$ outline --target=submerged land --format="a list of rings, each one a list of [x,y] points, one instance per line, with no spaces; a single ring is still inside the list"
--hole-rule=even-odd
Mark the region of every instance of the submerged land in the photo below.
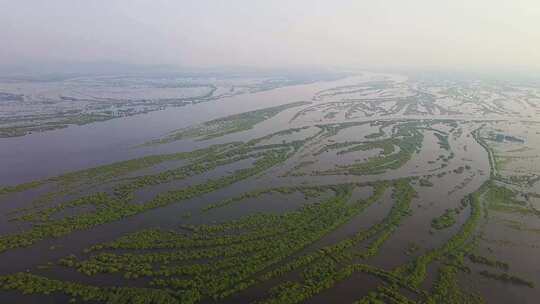
[[[540,294],[540,169],[540,87],[527,83],[473,79],[460,80],[432,77],[418,77],[368,72],[315,79],[245,80],[243,85],[205,79],[203,86],[167,79],[167,85],[157,86],[155,79],[141,82],[141,91],[176,96],[153,100],[74,95],[75,88],[52,98],[55,109],[44,107],[38,117],[25,115],[31,95],[35,107],[43,107],[43,97],[27,94],[20,82],[0,87],[0,100],[9,100],[9,106],[0,103],[1,147],[10,148],[15,139],[22,145],[93,132],[105,137],[97,126],[102,119],[78,120],[85,115],[128,119],[108,112],[111,106],[133,109],[125,113],[153,115],[127,125],[144,129],[149,121],[170,122],[170,106],[182,116],[215,106],[221,110],[201,117],[195,124],[169,123],[161,133],[131,137],[126,146],[107,145],[124,154],[123,160],[103,161],[101,165],[64,168],[60,174],[44,175],[37,166],[17,181],[0,186],[0,301],[18,303],[472,303],[535,303]],[[81,91],[101,90],[93,78],[89,85],[79,79],[70,81]],[[63,105],[76,106],[79,111],[64,117]],[[128,79],[102,80],[109,88]],[[62,156],[50,154],[50,164],[62,163]],[[168,88],[182,89],[182,97]],[[90,106],[80,107],[82,97]],[[79,158],[96,151],[80,152]],[[124,134],[116,134],[114,138],[129,138]],[[191,107],[176,107],[189,101]]]

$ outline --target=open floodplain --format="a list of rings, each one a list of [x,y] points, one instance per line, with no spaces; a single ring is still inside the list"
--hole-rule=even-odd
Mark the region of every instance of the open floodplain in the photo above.
[[[400,75],[366,73],[307,81],[230,80],[176,85],[177,80],[92,79],[90,86],[82,78],[67,81],[68,92],[59,92],[43,83],[12,82],[1,88],[0,112],[11,110],[18,119],[1,120],[0,160],[0,303],[441,303],[537,303],[540,288],[540,87],[510,82],[407,77]],[[41,106],[40,118],[24,116],[24,107],[39,107],[45,92],[49,93],[56,108]],[[130,91],[120,85],[126,82],[145,93],[143,97],[124,98]],[[107,96],[97,96],[105,84],[111,88]],[[68,111],[75,102],[83,102],[76,113]],[[107,107],[116,99],[115,112]],[[24,101],[23,111],[16,103]]]

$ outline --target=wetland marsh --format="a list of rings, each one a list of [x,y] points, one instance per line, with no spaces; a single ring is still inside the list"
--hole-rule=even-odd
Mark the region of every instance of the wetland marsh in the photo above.
[[[172,78],[158,80],[120,77],[109,79],[74,79],[67,81],[66,92],[43,88],[48,84],[11,83],[0,87],[0,111],[5,114],[0,121],[0,181],[0,303],[482,303],[534,303],[540,295],[540,175],[540,88],[521,84],[417,78],[410,76],[364,72],[332,75],[316,78],[191,80]],[[39,98],[57,100],[56,110],[44,106],[39,118],[24,116],[25,107],[38,107]],[[71,112],[63,108],[67,101],[92,104]],[[110,88],[103,97],[94,94],[105,87]],[[128,97],[129,89],[136,88],[137,97]],[[83,119],[88,111],[98,116]]]

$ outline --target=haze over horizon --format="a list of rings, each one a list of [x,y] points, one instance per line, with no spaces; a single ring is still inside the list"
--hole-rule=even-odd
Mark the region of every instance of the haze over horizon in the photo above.
[[[384,67],[510,69],[540,70],[540,3],[531,0],[513,1],[429,1],[425,0],[376,2],[370,1],[272,1],[262,3],[251,1],[130,1],[123,0],[101,1],[60,0],[56,1],[1,1],[3,9],[0,13],[0,32],[3,42],[0,48],[0,65],[25,65],[70,62],[119,62],[131,64],[170,65],[201,67],[224,66],[276,67],[305,66],[331,67],[336,66],[379,68]]]

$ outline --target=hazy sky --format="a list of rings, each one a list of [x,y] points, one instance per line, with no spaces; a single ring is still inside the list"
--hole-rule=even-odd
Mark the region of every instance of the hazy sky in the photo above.
[[[540,0],[399,0],[395,1],[335,0],[241,0],[206,1],[160,0],[0,0],[0,64],[16,64],[32,62],[84,62],[107,61],[148,64],[173,64],[189,66],[253,66],[272,67],[293,65],[340,66],[496,67],[515,67],[540,68]]]

